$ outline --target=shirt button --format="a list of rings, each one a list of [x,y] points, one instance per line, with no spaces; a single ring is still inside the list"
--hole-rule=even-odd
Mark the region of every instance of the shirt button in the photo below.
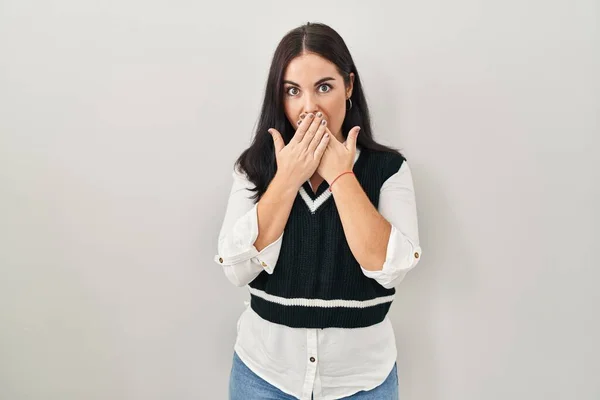
[[[315,362],[315,358],[314,357],[310,357],[310,361],[314,363]]]
[[[415,258],[419,258],[419,253],[417,252],[415,252],[414,255]]]
[[[222,263],[223,263],[223,258],[219,258],[219,262]]]
[[[263,267],[267,267],[267,264],[263,261],[261,264]]]

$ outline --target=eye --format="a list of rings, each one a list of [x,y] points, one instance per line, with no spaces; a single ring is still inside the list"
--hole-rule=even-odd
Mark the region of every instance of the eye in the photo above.
[[[299,91],[298,88],[294,87],[288,87],[286,90],[286,94],[290,96],[295,96],[297,95]]]
[[[329,92],[332,88],[331,85],[327,84],[323,84],[319,86],[319,92],[321,93],[325,93]],[[321,90],[322,88],[326,88],[326,90]]]

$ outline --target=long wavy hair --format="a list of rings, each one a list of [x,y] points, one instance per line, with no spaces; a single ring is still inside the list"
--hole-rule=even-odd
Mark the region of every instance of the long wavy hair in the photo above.
[[[347,107],[345,118],[342,124],[342,134],[345,138],[352,127],[360,125],[361,129],[357,139],[357,146],[371,150],[400,153],[398,150],[378,143],[373,139],[368,108],[359,74],[349,51],[342,37],[332,27],[319,23],[307,23],[288,32],[281,40],[274,53],[269,72],[260,116],[252,143],[237,159],[234,166],[245,173],[254,185],[252,198],[256,200],[261,198],[276,173],[277,167],[273,140],[267,129],[274,128],[280,132],[285,143],[289,143],[296,130],[285,116],[283,100],[283,76],[288,65],[294,58],[306,53],[315,53],[336,65],[338,71],[343,78],[346,88],[350,83],[350,72],[354,73],[354,81],[351,99],[353,107]]]

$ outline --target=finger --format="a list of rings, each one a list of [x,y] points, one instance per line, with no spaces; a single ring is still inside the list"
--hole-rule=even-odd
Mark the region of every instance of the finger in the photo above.
[[[331,139],[331,135],[329,133],[325,133],[322,137],[317,147],[314,152],[314,158],[320,160],[322,157],[327,148],[328,144],[329,143]]]
[[[313,138],[308,146],[308,150],[313,153],[317,147],[320,143],[323,136],[326,132],[327,126],[327,122],[324,118],[319,125],[319,126]]]
[[[299,143],[301,142],[306,132],[310,126],[312,122],[314,117],[314,113],[309,113],[306,117],[298,121],[297,121],[296,125],[297,129],[292,139]]]
[[[328,133],[330,137],[329,146],[333,146],[337,145],[339,146],[343,145],[332,133],[329,129],[330,128],[326,127],[326,133]]]
[[[319,112],[315,115],[315,116],[303,139],[302,138],[302,143],[307,147],[308,147],[313,138],[321,124],[324,119],[323,113]]]
[[[330,131],[328,126],[327,125],[326,132],[327,134],[328,132],[332,139],[335,139],[335,142],[341,144],[342,144],[332,132]]]
[[[359,133],[360,129],[360,127],[356,126],[352,128],[348,134],[345,144],[346,148],[351,151],[355,151],[356,149],[357,137]]]
[[[330,137],[333,137],[333,135],[331,131],[330,131],[328,126],[326,126],[326,133],[330,135]]]
[[[276,155],[280,151],[285,147],[285,144],[280,133],[276,130],[276,129],[272,128],[267,131],[271,134],[273,141]]]

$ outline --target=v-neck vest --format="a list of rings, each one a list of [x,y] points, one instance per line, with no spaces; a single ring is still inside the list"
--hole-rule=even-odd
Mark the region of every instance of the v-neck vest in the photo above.
[[[347,242],[333,194],[329,190],[329,184],[324,180],[314,193],[307,181],[300,187],[285,227],[279,256],[272,275],[263,270],[249,285],[252,308],[263,318],[272,322],[293,327],[316,328],[339,327],[351,328],[369,326],[383,321],[394,299],[395,289],[386,289],[376,281],[364,275]],[[378,208],[380,190],[384,182],[399,170],[404,160],[402,154],[362,149],[353,167],[354,174],[372,204]]]

